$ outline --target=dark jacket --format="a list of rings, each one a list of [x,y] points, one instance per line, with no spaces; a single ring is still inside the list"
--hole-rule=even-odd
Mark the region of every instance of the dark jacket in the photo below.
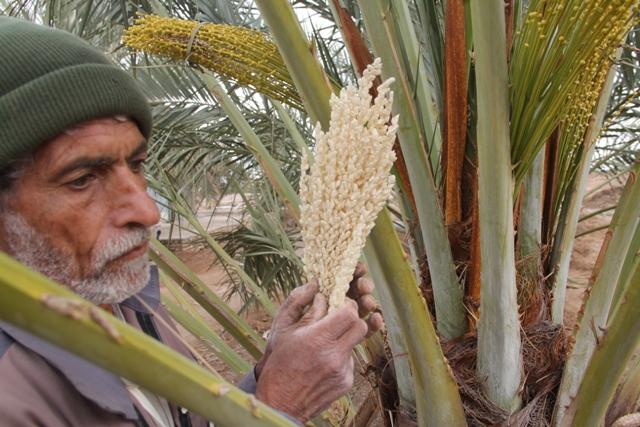
[[[111,427],[154,426],[153,421],[143,408],[134,403],[122,380],[117,376],[93,364],[27,332],[0,321],[0,427],[21,427],[44,426],[49,427],[76,426]],[[183,355],[193,358],[187,348],[168,328],[175,329],[168,314],[160,304],[160,293],[157,270],[153,268],[150,283],[137,295],[154,310],[149,311],[133,297],[119,305],[127,323],[159,340]],[[209,423],[197,415],[170,404],[175,426],[182,427],[206,427]],[[248,392],[255,392],[255,379],[251,371],[240,383],[239,387]],[[156,316],[161,316],[166,322],[156,321]]]

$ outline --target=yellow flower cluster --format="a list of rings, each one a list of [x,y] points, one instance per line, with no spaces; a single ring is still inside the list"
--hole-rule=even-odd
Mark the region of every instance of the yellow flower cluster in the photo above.
[[[136,20],[135,24],[126,31],[123,40],[127,46],[146,53],[169,57],[175,60],[187,61],[213,71],[241,85],[250,87],[272,98],[299,109],[303,109],[302,102],[276,45],[264,34],[258,31],[230,25],[205,23],[148,15]]]
[[[511,63],[512,103],[512,157],[516,166],[516,177],[520,179],[536,154],[557,126],[563,122],[562,130],[564,141],[573,140],[566,148],[571,151],[581,142],[615,52],[637,17],[637,0],[532,0],[529,5],[529,11],[522,27],[517,36]],[[570,152],[560,154],[561,159],[570,159]]]
[[[342,90],[339,97],[331,96],[331,116],[329,129],[325,134],[317,124],[315,131],[316,150],[314,163],[310,166],[306,157],[302,160],[302,174],[300,183],[301,211],[301,232],[304,245],[303,259],[307,278],[315,278],[319,280],[321,291],[328,299],[330,308],[334,309],[343,305],[350,281],[361,251],[379,213],[392,193],[395,178],[389,173],[396,156],[392,149],[397,129],[398,117],[390,119],[393,97],[391,78],[376,88],[378,93],[372,104],[372,98],[369,92],[376,77],[381,74],[381,60],[377,59],[364,72],[358,83],[358,88],[350,86]]]
[[[577,170],[577,160],[581,151],[587,149],[595,140],[585,141],[585,136],[608,73],[612,65],[617,50],[622,43],[632,23],[633,9],[637,0],[618,0],[614,1],[599,1],[601,8],[593,11],[599,15],[596,22],[601,28],[601,37],[595,40],[595,47],[592,54],[580,62],[580,71],[570,90],[563,113],[563,121],[560,145],[558,172],[560,182],[569,183]],[[555,200],[555,210],[559,209],[560,200]],[[562,189],[560,195],[569,190],[566,184],[567,189]],[[583,142],[586,146],[582,147]]]
[[[596,40],[592,55],[580,61],[580,74],[574,83],[567,104],[566,121],[572,127],[569,133],[573,138],[582,139],[594,107],[600,96],[600,92],[613,61],[616,49],[620,46],[631,24],[631,11],[636,0],[623,0],[613,1],[600,1],[602,9],[593,12],[599,14],[597,22],[602,28],[602,37]],[[565,127],[564,134],[570,129]]]

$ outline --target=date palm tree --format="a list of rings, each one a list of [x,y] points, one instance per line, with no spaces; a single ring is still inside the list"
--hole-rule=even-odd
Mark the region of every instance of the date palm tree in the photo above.
[[[367,345],[369,362],[385,356],[393,366],[398,401],[392,409],[397,422],[427,426],[492,425],[504,422],[511,425],[597,426],[637,409],[640,367],[631,362],[640,342],[640,321],[635,313],[640,302],[639,238],[640,186],[635,179],[638,167],[631,138],[625,139],[626,158],[611,156],[619,168],[629,168],[628,179],[605,238],[575,330],[566,332],[562,325],[570,256],[589,170],[605,164],[595,147],[604,124],[618,123],[618,135],[625,135],[637,114],[638,62],[637,39],[638,0],[507,0],[403,0],[315,1],[255,0],[255,6],[246,2],[156,2],[152,5],[78,0],[69,3],[24,1],[10,4],[12,14],[41,14],[47,22],[69,28],[103,46],[113,48],[138,11],[189,20],[224,22],[268,32],[265,40],[278,48],[269,65],[279,72],[276,83],[296,90],[278,99],[274,91],[194,56],[201,25],[191,22],[182,29],[183,50],[177,54],[162,48],[162,33],[152,33],[163,21],[147,21],[147,45],[135,51],[118,47],[113,55],[152,89],[158,116],[167,118],[156,135],[156,167],[152,168],[152,184],[166,195],[173,209],[199,233],[251,297],[272,313],[274,305],[261,284],[270,282],[260,268],[247,269],[194,219],[185,179],[193,169],[203,176],[215,165],[228,164],[237,189],[258,178],[270,183],[278,202],[266,208],[263,199],[252,211],[269,243],[269,254],[291,267],[279,281],[300,281],[295,228],[299,202],[295,193],[299,153],[308,149],[310,125],[329,126],[329,96],[352,77],[345,63],[358,75],[376,56],[383,59],[383,78],[394,77],[395,111],[400,117],[394,172],[398,183],[397,208],[383,210],[362,254],[376,283],[386,326],[386,351],[375,338]],[[40,305],[46,295],[62,293],[65,301],[77,300],[2,257],[0,317],[24,326],[224,425],[283,425],[287,422],[218,379],[199,380],[190,365],[162,353],[148,364],[175,371],[175,386],[159,384],[145,372],[123,363],[120,355],[146,351],[148,341],[109,318],[106,327],[91,320],[91,308],[83,305],[81,321],[68,318],[65,304]],[[259,357],[264,341],[159,243],[154,243],[154,255],[175,298],[164,301],[176,319],[196,334],[207,334],[203,322],[183,302],[185,291],[222,324],[253,358]],[[295,5],[315,12],[332,29],[305,26],[316,38],[311,43],[301,27]],[[62,327],[80,331],[106,350],[97,354],[78,344],[75,337],[58,333]],[[249,363],[229,349],[218,346],[215,353],[240,372]],[[286,131],[280,145],[265,131],[270,120]],[[279,225],[264,225],[267,211],[276,212]],[[187,136],[185,144],[176,140],[173,128]],[[109,26],[91,25],[107,15]],[[216,52],[198,52],[205,60]],[[21,286],[28,279],[39,286]]]

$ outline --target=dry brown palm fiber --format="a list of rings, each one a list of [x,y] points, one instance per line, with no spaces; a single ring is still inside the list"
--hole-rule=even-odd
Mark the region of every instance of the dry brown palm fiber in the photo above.
[[[469,426],[491,426],[496,425],[526,427],[535,427],[548,425],[555,400],[555,392],[559,384],[566,355],[566,339],[563,327],[546,322],[542,322],[524,329],[523,340],[523,367],[524,371],[523,398],[524,408],[510,416],[504,411],[491,403],[481,391],[481,385],[476,376],[475,366],[477,351],[476,336],[470,334],[460,339],[443,344],[444,351],[458,383]]]
[[[480,294],[481,285],[480,274],[480,228],[479,217],[477,169],[474,168],[471,183],[472,190],[471,221],[471,235],[467,286],[465,300],[465,304],[469,313],[469,331],[474,332],[477,327],[477,322],[479,318]]]
[[[537,396],[523,408],[516,413],[508,417],[501,425],[505,427],[546,427],[551,425],[550,421],[553,405],[550,401],[556,397],[548,393]]]
[[[481,391],[481,384],[476,378],[476,369],[475,369],[477,350],[477,342],[475,334],[474,336],[466,336],[459,340],[444,344],[444,351],[451,367],[459,387],[467,421],[470,427],[494,425],[498,424],[505,420],[508,414],[488,400]]]
[[[518,302],[521,324],[525,326],[538,323],[544,320],[548,311],[547,307],[542,270],[542,265],[540,259],[541,252],[537,251],[527,256],[522,258],[517,261],[517,274]]]
[[[445,214],[445,224],[449,226],[459,223],[463,220],[462,203],[462,183],[463,165],[465,157],[465,147],[467,136],[467,94],[468,90],[467,53],[465,42],[465,11],[464,0],[451,0],[446,3],[445,14],[445,70],[444,81],[445,85],[444,110],[444,138],[443,163],[445,174],[444,208]]]

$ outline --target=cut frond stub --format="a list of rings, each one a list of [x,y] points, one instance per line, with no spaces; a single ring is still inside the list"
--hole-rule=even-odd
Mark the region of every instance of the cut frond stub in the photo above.
[[[395,181],[390,171],[396,157],[392,149],[397,129],[398,117],[390,118],[393,96],[390,86],[393,82],[391,78],[377,87],[377,96],[372,100],[370,90],[375,79],[380,75],[382,66],[380,59],[376,59],[364,72],[358,83],[358,88],[350,86],[342,90],[338,97],[334,96],[330,99],[331,115],[329,130],[325,133],[317,125],[315,131],[316,145],[315,162],[310,166],[305,155],[303,159],[300,185],[301,209],[301,231],[304,244],[304,263],[306,277],[319,279],[321,291],[328,299],[331,310],[342,306],[360,253],[379,213],[391,195]]]

